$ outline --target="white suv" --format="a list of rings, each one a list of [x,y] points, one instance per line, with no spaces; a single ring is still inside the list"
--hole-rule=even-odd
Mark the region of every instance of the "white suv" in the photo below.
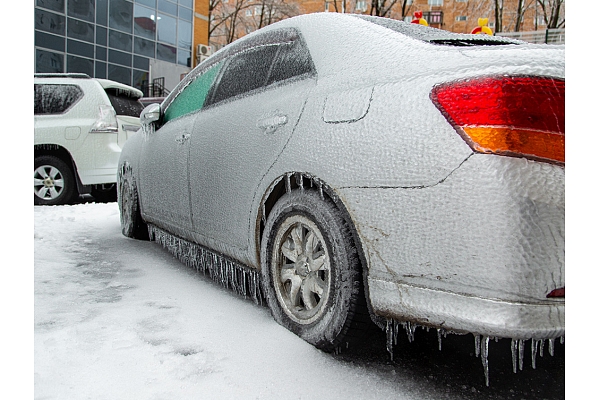
[[[129,136],[140,128],[139,116],[144,106],[138,100],[144,95],[140,90],[114,81],[92,78],[84,74],[34,74],[34,126],[35,130],[34,149],[34,204],[43,205],[67,204],[82,194],[91,193],[97,201],[116,201],[116,184],[117,166],[122,147]]]

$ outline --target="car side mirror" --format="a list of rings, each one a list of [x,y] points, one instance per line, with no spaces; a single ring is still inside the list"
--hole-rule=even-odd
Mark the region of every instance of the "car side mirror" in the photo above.
[[[140,121],[142,129],[142,132],[146,135],[150,134],[154,132],[156,127],[156,122],[161,119],[161,109],[159,104],[155,103],[146,106],[140,115]]]

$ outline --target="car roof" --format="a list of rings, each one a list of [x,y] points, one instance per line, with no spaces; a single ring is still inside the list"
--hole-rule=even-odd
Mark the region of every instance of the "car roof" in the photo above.
[[[139,98],[143,97],[143,92],[140,90],[128,85],[107,79],[93,78],[86,74],[80,73],[35,73],[33,78],[42,79],[72,79],[93,80],[99,83],[102,88],[106,90],[109,88],[133,98]]]

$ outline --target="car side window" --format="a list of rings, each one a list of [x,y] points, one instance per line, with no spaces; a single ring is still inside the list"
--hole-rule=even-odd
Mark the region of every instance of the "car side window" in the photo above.
[[[278,50],[279,45],[270,44],[253,48],[242,52],[232,57],[223,74],[209,103],[213,104],[232,97],[257,89],[266,85],[270,70]]]
[[[83,91],[76,85],[46,84],[34,84],[34,115],[61,114],[65,112],[81,98],[83,97]]]
[[[289,79],[294,77],[306,75],[314,73],[315,69],[307,47],[301,40],[294,40],[294,41],[281,44],[280,49],[273,67],[270,74],[267,84],[269,85],[273,83]]]
[[[217,75],[223,63],[223,61],[213,66],[195,79],[171,102],[165,111],[164,118],[164,122],[166,122],[201,109],[205,102],[206,98]]]

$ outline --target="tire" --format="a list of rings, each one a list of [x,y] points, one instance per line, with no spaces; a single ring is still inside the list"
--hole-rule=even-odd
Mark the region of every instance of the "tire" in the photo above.
[[[274,206],[267,220],[261,245],[261,274],[266,301],[275,320],[280,324],[323,351],[331,352],[341,347],[359,341],[372,325],[366,305],[362,280],[361,267],[350,229],[342,215],[331,201],[321,199],[318,192],[306,189],[293,191],[283,196]]]
[[[72,169],[63,161],[57,157],[47,155],[34,158],[34,205],[58,205],[71,203],[78,194],[75,178]]]
[[[116,183],[110,184],[97,185],[91,190],[91,194],[97,202],[104,203],[112,202],[116,202],[118,197],[117,192],[117,187]]]
[[[130,171],[126,171],[120,178],[118,189],[118,202],[122,232],[124,236],[136,239],[147,240],[149,237],[146,223],[142,220],[139,204],[139,200],[134,180]]]

